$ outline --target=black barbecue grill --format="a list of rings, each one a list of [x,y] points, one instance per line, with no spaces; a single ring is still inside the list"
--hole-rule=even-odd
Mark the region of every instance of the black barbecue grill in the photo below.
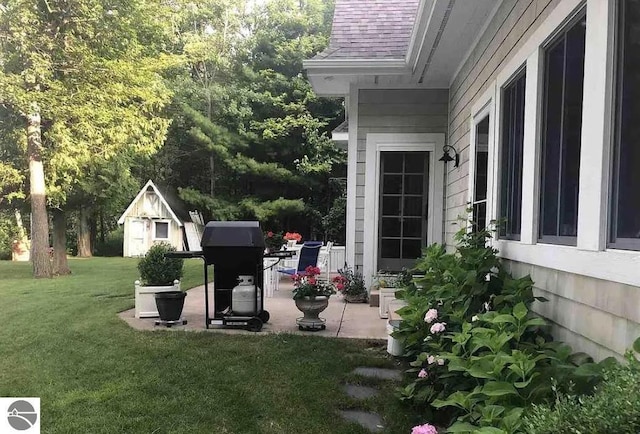
[[[229,327],[242,328],[253,331],[260,331],[264,323],[268,322],[270,315],[264,308],[264,284],[263,262],[265,245],[262,231],[258,221],[238,221],[230,222],[214,221],[206,224],[201,242],[202,251],[172,252],[166,256],[186,258],[202,258],[204,262],[205,310],[205,327],[212,325]],[[240,276],[253,276],[253,282],[255,286],[254,309],[250,314],[238,314],[233,312],[232,292],[238,283]],[[213,266],[214,277],[213,306],[214,315],[210,316],[208,266]],[[291,257],[294,252],[279,252],[267,256],[280,258]]]

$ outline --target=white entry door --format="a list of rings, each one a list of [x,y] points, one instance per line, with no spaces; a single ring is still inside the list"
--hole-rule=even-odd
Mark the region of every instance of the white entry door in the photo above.
[[[129,235],[129,256],[143,256],[146,252],[146,226],[144,220],[130,220]]]
[[[398,272],[404,267],[411,268],[427,243],[428,178],[429,152],[380,152],[380,179],[378,253],[378,268],[385,271]]]

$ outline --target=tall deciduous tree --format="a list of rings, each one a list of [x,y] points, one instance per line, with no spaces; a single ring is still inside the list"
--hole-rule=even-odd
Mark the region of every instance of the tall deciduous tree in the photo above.
[[[162,55],[162,47],[170,36],[165,10],[158,0],[114,0],[107,2],[96,0],[7,0],[0,3],[0,104],[21,119],[27,134],[26,154],[29,163],[34,277],[47,277],[51,275],[46,188],[54,205],[60,208],[88,171],[90,165],[111,159],[124,149],[149,154],[156,150],[163,141],[169,122],[158,115],[170,97],[158,72],[169,63],[169,57]],[[65,225],[63,216],[57,213],[54,222]],[[56,253],[65,256],[65,250]]]

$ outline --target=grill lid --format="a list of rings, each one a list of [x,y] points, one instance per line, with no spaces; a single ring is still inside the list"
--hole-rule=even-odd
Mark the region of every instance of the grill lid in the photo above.
[[[263,249],[265,246],[263,234],[258,221],[211,221],[206,224],[201,242],[201,247],[205,250],[209,248],[220,247],[251,247]]]

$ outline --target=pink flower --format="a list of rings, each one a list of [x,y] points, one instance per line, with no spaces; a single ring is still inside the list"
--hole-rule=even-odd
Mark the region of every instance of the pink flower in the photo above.
[[[427,371],[424,368],[419,371],[418,376],[420,378],[426,378],[428,375]]]
[[[429,365],[430,365],[436,362],[436,360],[434,356],[430,355],[429,357],[428,355],[427,361]]]
[[[336,287],[339,291],[342,291],[344,288],[344,284],[340,283],[338,283],[337,282]]]
[[[424,320],[426,323],[430,323],[434,321],[438,317],[438,313],[436,309],[429,309],[425,315]]]
[[[437,364],[441,366],[445,364],[445,360],[443,359],[438,359],[437,362]]]
[[[442,322],[444,323],[435,323],[431,326],[430,331],[432,334],[436,334],[445,331],[445,329],[446,323]]]
[[[432,425],[428,424],[423,424],[425,425],[421,425],[413,427],[411,434],[438,434],[436,427]]]

